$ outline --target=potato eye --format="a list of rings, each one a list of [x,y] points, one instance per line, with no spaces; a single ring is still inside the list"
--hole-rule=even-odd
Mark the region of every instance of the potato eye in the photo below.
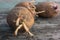
[[[53,8],[55,11],[58,7],[57,6],[53,6]]]

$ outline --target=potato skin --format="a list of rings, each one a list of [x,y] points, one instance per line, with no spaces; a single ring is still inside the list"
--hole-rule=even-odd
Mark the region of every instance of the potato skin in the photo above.
[[[38,16],[47,18],[56,17],[58,13],[58,11],[55,11],[59,8],[58,7],[57,3],[53,2],[40,2],[42,3],[38,3],[36,6],[36,10],[37,12],[40,11],[45,11],[45,12],[38,14]],[[55,10],[54,7],[57,7]]]
[[[19,8],[17,8],[18,6],[16,6],[10,11],[9,14],[7,15],[7,22],[10,28],[11,27],[12,30],[15,31],[15,29],[18,27],[16,26],[16,21],[19,16],[20,20],[19,22],[21,24],[23,20],[27,26],[30,29],[34,23],[34,17],[32,14],[25,6],[22,6],[22,3],[21,6],[19,6]],[[20,33],[22,32],[23,33],[25,32],[25,29],[23,27],[19,30]],[[32,12],[34,12],[32,11]],[[20,4],[19,4],[20,5]],[[25,20],[25,21],[24,20]]]
[[[15,7],[25,7],[30,11],[33,16],[37,15],[36,14],[35,8],[36,10],[36,8],[34,4],[29,2],[22,2],[18,3]],[[28,7],[29,7],[29,8],[28,9]]]

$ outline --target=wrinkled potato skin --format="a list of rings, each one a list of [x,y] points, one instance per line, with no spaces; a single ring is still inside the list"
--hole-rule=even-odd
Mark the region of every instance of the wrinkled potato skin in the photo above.
[[[15,31],[15,30],[18,26],[16,26],[16,21],[19,16],[20,20],[19,23],[22,23],[23,20],[27,26],[30,29],[34,23],[34,16],[33,16],[32,11],[34,13],[35,10],[33,10],[33,11],[31,9],[35,9],[30,7],[31,9],[29,11],[28,8],[26,8],[27,6],[25,6],[26,5],[24,2],[22,3],[17,4],[9,13],[7,16],[7,22],[9,24],[9,27],[11,27],[11,29],[13,29]],[[25,29],[23,27],[19,30],[19,32],[22,32],[22,33],[25,32]],[[19,8],[16,8],[16,7],[19,7]],[[21,8],[22,6],[23,8]],[[25,4],[25,5],[22,4]],[[28,4],[28,3],[27,4]],[[28,5],[29,6],[29,5]],[[25,21],[24,20],[25,20]]]
[[[37,15],[41,17],[45,17],[49,18],[57,16],[58,12],[54,9],[53,10],[53,5],[57,4],[53,2],[41,2],[43,3],[39,3],[36,5],[36,9],[37,13],[39,11],[46,11]]]

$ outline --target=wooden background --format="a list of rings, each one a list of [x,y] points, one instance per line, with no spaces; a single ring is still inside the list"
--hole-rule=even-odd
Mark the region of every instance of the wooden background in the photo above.
[[[9,12],[9,10],[10,10],[18,3],[22,1],[20,0],[0,0],[0,40],[60,40],[60,15],[56,17],[50,19],[38,18],[35,20],[35,24],[33,26],[30,31],[35,35],[34,37],[30,37],[27,33],[23,34],[20,34],[16,37],[12,36],[14,35],[12,34],[10,29],[6,21],[6,16]],[[42,2],[51,1],[59,3],[60,1],[60,0],[36,0],[36,2]],[[25,0],[21,0],[23,1]]]

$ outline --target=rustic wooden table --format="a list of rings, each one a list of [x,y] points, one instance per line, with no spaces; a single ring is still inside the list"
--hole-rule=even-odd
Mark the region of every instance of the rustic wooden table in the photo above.
[[[6,21],[6,15],[7,15],[9,11],[3,11],[1,12],[0,13],[0,40],[60,40],[60,15],[56,17],[48,19],[42,18],[37,18],[35,19],[35,23],[31,29],[31,31],[34,35],[35,36],[31,37],[26,33],[24,34],[20,34],[16,37],[14,37]]]
[[[18,34],[18,36],[16,37],[14,37],[6,21],[6,17],[9,12],[9,9],[8,8],[2,9],[5,11],[1,11],[1,9],[4,8],[0,5],[2,8],[1,7],[0,10],[0,40],[60,40],[60,15],[56,17],[48,19],[42,18],[37,18],[35,19],[35,23],[31,29],[29,30],[35,35],[32,37],[30,37],[27,33],[23,34]],[[7,4],[6,5],[7,7]],[[11,5],[10,6],[11,8]]]

